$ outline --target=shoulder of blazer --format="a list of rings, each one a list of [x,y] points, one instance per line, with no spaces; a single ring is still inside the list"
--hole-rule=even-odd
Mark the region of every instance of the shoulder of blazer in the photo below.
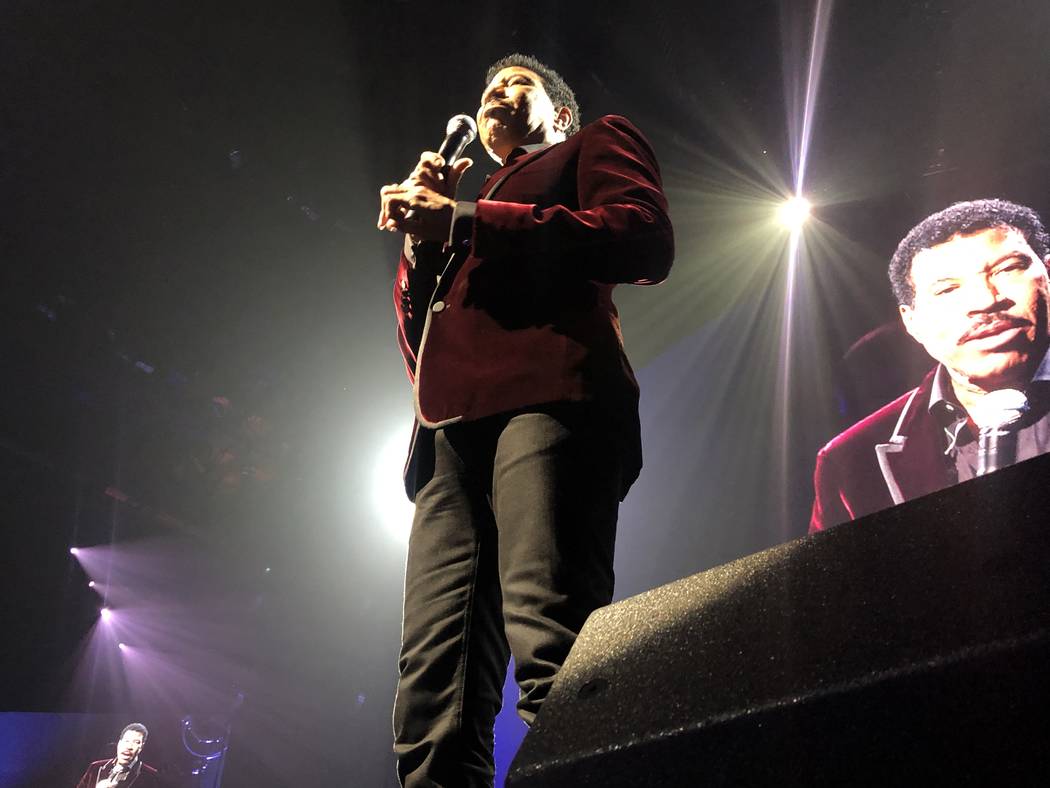
[[[537,151],[522,156],[511,165],[495,172],[486,180],[479,194],[479,199],[498,199],[498,195],[506,181],[520,171],[529,167],[534,163],[545,160],[550,164],[567,161],[578,154],[580,148],[593,138],[629,137],[644,145],[651,152],[651,148],[644,136],[627,118],[617,115],[604,115],[584,126],[578,131],[564,140]]]
[[[598,118],[585,126],[570,139],[578,137],[583,141],[592,136],[630,138],[635,142],[643,144],[647,148],[651,149],[651,145],[643,133],[627,118],[621,115],[609,114]]]
[[[625,117],[618,115],[604,115],[592,121],[564,140],[521,158],[526,164],[549,153],[569,154],[593,138],[623,137],[627,136],[641,141],[648,145],[647,141],[638,128]]]
[[[932,370],[918,387],[905,393],[854,424],[831,440],[820,450],[821,454],[836,456],[847,455],[862,451],[865,455],[876,445],[889,441],[894,437],[906,437],[910,426],[912,425],[928,399],[934,373]]]

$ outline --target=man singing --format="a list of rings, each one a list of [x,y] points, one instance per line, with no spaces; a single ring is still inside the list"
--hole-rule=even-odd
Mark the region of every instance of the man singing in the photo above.
[[[140,754],[148,736],[147,728],[142,723],[132,723],[124,728],[117,744],[115,758],[97,761],[90,764],[78,783],[76,788],[114,788],[118,786],[125,788],[133,785],[137,788],[148,788],[159,785],[156,770],[140,760]]]
[[[989,199],[955,204],[921,221],[899,244],[888,270],[905,328],[939,363],[918,386],[836,437],[818,453],[815,476],[816,497],[809,530],[818,531],[974,477],[978,465],[977,425],[993,399],[988,394],[1010,389],[1024,393],[1030,407],[1014,427],[1017,461],[1050,451],[1050,335],[1048,331],[1048,236],[1038,216],[1029,208],[1001,200]]]
[[[605,116],[581,128],[575,96],[559,74],[530,56],[510,55],[490,67],[476,118],[481,142],[501,167],[487,179],[476,202],[455,200],[456,183],[471,161],[462,159],[447,170],[436,153],[424,153],[406,181],[382,188],[379,228],[407,234],[394,288],[399,343],[414,389],[417,426],[406,470],[406,489],[416,505],[407,562],[400,673],[394,716],[398,774],[404,786],[491,786],[494,772],[492,731],[509,656],[515,657],[521,719],[531,724],[586,617],[613,597],[613,544],[618,505],[641,468],[637,383],[625,355],[612,290],[618,283],[655,284],[666,278],[673,259],[673,236],[654,152],[640,132],[623,117]]]

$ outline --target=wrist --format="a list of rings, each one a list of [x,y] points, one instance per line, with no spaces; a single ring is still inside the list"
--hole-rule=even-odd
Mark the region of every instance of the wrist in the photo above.
[[[476,203],[471,201],[458,201],[453,203],[453,208],[449,236],[449,244],[457,250],[471,245],[473,236],[474,222]]]

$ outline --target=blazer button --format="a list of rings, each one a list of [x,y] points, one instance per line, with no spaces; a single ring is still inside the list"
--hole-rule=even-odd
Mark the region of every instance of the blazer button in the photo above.
[[[432,304],[432,312],[438,313],[444,310],[446,306],[444,302],[440,300],[437,301]]]

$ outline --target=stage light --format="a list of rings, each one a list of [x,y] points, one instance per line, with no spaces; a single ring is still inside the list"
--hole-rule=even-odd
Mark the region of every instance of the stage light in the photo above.
[[[119,643],[118,644],[118,650],[119,648],[122,652],[126,651],[127,647],[125,643],[121,642]]]
[[[799,230],[805,223],[810,216],[811,204],[804,197],[794,196],[783,203],[777,211],[778,221],[785,227],[793,231]]]
[[[92,589],[96,588],[96,582],[93,580],[88,582],[88,587]]]
[[[112,611],[107,607],[103,607],[100,611],[100,616],[103,621],[107,622],[111,619],[112,615]]]
[[[69,549],[69,553],[74,556],[77,556],[80,550],[76,547],[72,547]]]
[[[403,543],[407,543],[414,510],[413,504],[406,498],[402,476],[403,468],[411,437],[411,425],[407,425],[393,432],[381,448],[373,465],[373,507],[377,517],[385,528],[394,538]]]

